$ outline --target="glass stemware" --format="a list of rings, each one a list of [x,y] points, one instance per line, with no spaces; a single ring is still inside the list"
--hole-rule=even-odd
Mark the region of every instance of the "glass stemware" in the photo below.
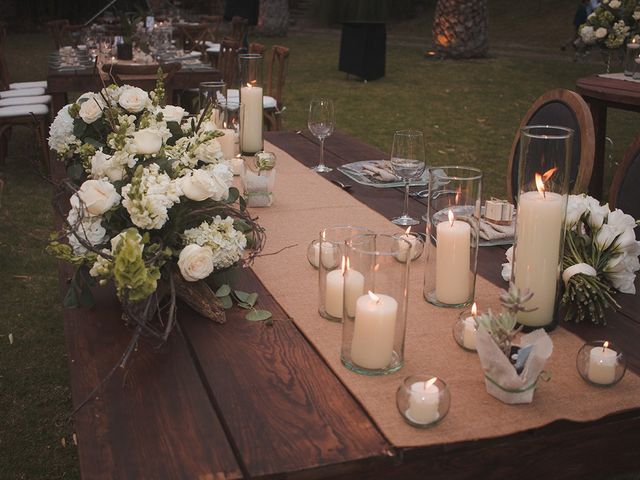
[[[416,130],[401,130],[395,131],[390,163],[394,174],[403,180],[405,184],[405,191],[403,212],[401,216],[392,219],[393,223],[399,225],[415,225],[419,223],[419,220],[412,218],[408,213],[408,205],[410,181],[421,177],[426,168],[423,132]]]
[[[332,171],[332,168],[325,166],[324,161],[324,140],[333,133],[335,124],[334,117],[334,108],[332,99],[321,98],[317,99],[313,99],[310,104],[308,120],[308,127],[310,132],[320,140],[320,157],[319,164],[311,168],[315,172],[323,173]]]

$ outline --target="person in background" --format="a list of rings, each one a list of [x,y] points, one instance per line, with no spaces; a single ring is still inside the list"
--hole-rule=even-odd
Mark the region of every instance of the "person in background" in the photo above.
[[[574,31],[574,36],[564,44],[561,46],[561,50],[566,50],[567,46],[571,45],[575,46],[575,42],[578,37],[579,39],[579,30],[580,26],[586,22],[589,14],[588,9],[590,8],[591,2],[590,0],[581,0],[574,15],[573,21]]]
[[[591,14],[600,4],[600,1],[598,0],[591,0],[588,2],[587,9],[587,16]]]

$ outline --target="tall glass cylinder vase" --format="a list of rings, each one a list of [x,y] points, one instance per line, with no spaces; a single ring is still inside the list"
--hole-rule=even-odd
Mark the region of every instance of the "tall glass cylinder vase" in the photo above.
[[[408,277],[411,262],[399,261],[411,245],[407,240],[384,234],[368,234],[353,237],[346,242],[346,266],[344,272],[343,299],[343,322],[341,360],[347,368],[357,373],[368,375],[385,375],[399,370],[404,365],[404,348],[408,298]]]
[[[263,99],[262,76],[262,55],[256,54],[239,54],[238,58],[240,70],[240,150],[243,155],[252,155],[259,151],[263,150]]]
[[[368,228],[348,225],[329,226],[321,230],[318,243],[319,253],[318,261],[319,281],[319,312],[322,317],[330,321],[340,322],[343,317],[343,298],[344,272],[347,263],[342,261],[345,255],[345,242],[353,236],[372,233]],[[356,274],[350,277],[354,281]]]
[[[206,107],[207,113],[211,112],[211,120],[215,123],[218,128],[223,128],[226,121],[227,88],[225,82],[221,81],[214,81],[210,82],[201,82],[199,85],[199,111],[202,113]]]
[[[528,290],[534,294],[526,306],[535,311],[518,313],[518,321],[528,329],[543,327],[547,330],[555,329],[558,305],[560,301],[560,278],[564,245],[565,221],[572,151],[573,129],[555,126],[528,126],[521,129],[518,174],[517,216],[511,281],[521,290]]]
[[[631,41],[626,44],[625,56],[624,61],[624,76],[633,76],[635,69],[635,61],[639,58],[640,52],[640,42],[637,37],[633,37]]]
[[[474,300],[481,210],[482,182],[483,175],[480,169],[462,166],[446,166],[429,169],[430,185],[427,213],[427,251],[423,295],[428,302],[441,307],[463,307],[471,304]]]

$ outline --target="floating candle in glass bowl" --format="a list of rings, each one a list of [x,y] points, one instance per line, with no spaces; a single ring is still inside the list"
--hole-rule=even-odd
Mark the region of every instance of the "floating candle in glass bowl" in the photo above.
[[[475,302],[472,307],[471,311],[467,310],[463,311],[459,316],[453,327],[453,336],[459,346],[466,350],[472,351],[476,351],[476,342],[477,324],[476,320],[477,312],[477,307]]]
[[[400,251],[398,252],[397,257],[398,261],[403,262],[407,262],[407,259],[413,261],[419,258],[423,254],[425,240],[424,239],[424,235],[420,233],[411,231],[411,227],[408,227],[405,233],[393,235],[400,240],[405,240],[410,243],[408,245],[403,242],[399,242]]]
[[[418,428],[425,428],[430,427],[438,423],[447,415],[450,405],[450,393],[448,387],[444,381],[438,377],[426,375],[414,375],[405,378],[396,393],[396,402],[398,410],[403,418],[408,424]]]
[[[576,360],[576,365],[579,373],[586,382],[597,386],[606,387],[614,385],[621,380],[626,371],[626,359],[619,347],[608,341],[599,340],[590,342],[582,346],[578,353]]]

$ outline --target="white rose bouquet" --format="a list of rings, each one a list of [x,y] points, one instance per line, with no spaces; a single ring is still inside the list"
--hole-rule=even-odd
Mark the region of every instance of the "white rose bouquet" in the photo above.
[[[635,276],[639,268],[640,242],[636,241],[634,230],[638,223],[629,215],[618,209],[610,211],[608,204],[602,205],[595,199],[584,194],[569,196],[566,221],[566,230],[562,277],[565,285],[565,290],[562,301],[566,306],[565,319],[578,322],[588,319],[597,324],[606,324],[604,313],[607,308],[619,306],[612,296],[614,292],[635,294]]]
[[[205,282],[212,274],[236,265],[248,263],[263,247],[264,233],[244,208],[246,204],[232,184],[233,174],[224,162],[217,137],[223,135],[210,125],[208,108],[199,117],[187,118],[183,108],[163,105],[163,89],[161,83],[151,94],[135,87],[110,85],[98,93],[85,93],[76,102],[61,109],[50,128],[49,145],[66,167],[67,178],[60,182],[59,209],[65,221],[65,228],[55,235],[49,246],[50,253],[79,267],[64,302],[67,307],[90,306],[93,302],[88,286],[97,281],[102,284],[113,281],[127,320],[137,333],[164,342],[174,325],[176,297],[180,297],[200,313],[214,320],[224,321],[225,295],[216,295]],[[71,209],[64,208],[70,195]],[[247,308],[255,316],[252,302]],[[154,324],[160,314],[163,318]]]
[[[637,0],[603,0],[599,6],[588,16],[586,23],[580,26],[579,30],[580,40],[583,46],[587,48],[594,46],[609,49],[618,49],[624,46],[628,38],[640,33],[640,5]]]

